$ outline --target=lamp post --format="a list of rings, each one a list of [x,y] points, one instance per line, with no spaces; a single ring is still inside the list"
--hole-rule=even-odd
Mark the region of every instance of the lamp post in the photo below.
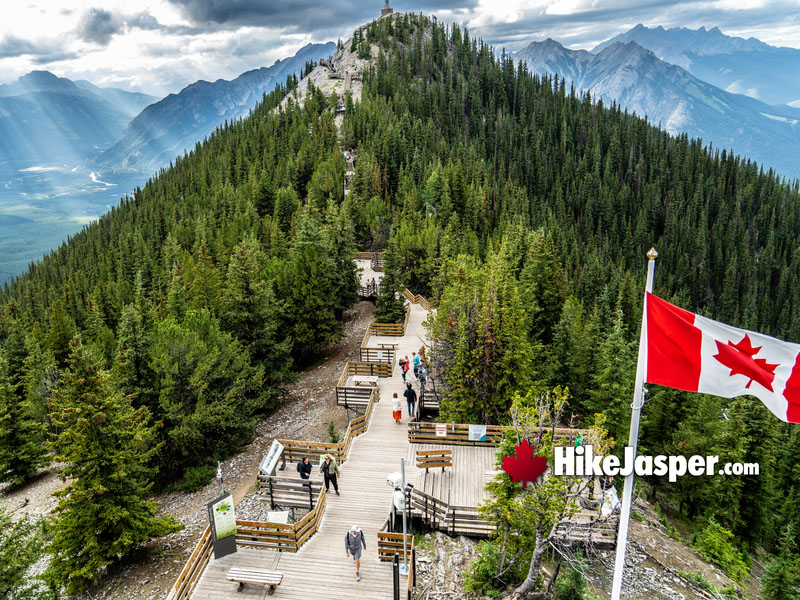
[[[405,459],[401,457],[401,474],[402,482],[403,504],[403,539],[404,561],[399,570],[400,574],[407,576],[409,572],[407,545],[407,511],[408,507],[406,491]]]

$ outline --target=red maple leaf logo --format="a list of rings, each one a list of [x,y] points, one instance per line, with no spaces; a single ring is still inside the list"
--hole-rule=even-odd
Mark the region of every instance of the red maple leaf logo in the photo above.
[[[502,468],[511,478],[515,482],[522,482],[524,489],[529,481],[535,481],[548,469],[545,457],[533,455],[533,447],[528,444],[527,440],[523,440],[520,445],[515,446],[516,456],[504,456],[502,462]]]
[[[726,344],[716,341],[718,353],[713,357],[731,370],[730,376],[743,375],[750,378],[745,387],[749,388],[754,380],[769,391],[773,391],[772,384],[775,376],[774,371],[780,365],[767,363],[764,358],[753,358],[761,350],[762,346],[754,347],[747,333],[742,340],[734,344],[731,340]]]

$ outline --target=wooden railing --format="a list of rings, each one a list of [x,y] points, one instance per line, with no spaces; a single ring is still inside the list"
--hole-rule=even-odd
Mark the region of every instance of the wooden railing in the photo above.
[[[415,541],[412,535],[408,577],[407,584],[407,592],[406,596],[407,600],[412,600],[413,594],[413,589],[416,584],[416,554]]]
[[[403,534],[386,531],[378,531],[378,557],[381,562],[389,562],[393,560],[394,554],[398,554],[401,561],[405,561],[403,545]],[[406,534],[406,544],[410,559],[411,551],[410,547],[413,543],[413,534]]]
[[[295,474],[284,475],[283,477],[275,477],[259,473],[258,478],[259,496],[265,501],[269,501],[272,510],[279,506],[283,509],[288,508],[295,508],[312,510],[321,491],[322,481],[308,479],[306,480],[301,479]]]
[[[383,363],[391,365],[393,367],[395,363],[396,353],[395,348],[380,348],[360,347],[360,358],[361,362],[378,363]]]
[[[190,597],[211,556],[212,550],[212,543],[210,526],[207,526],[168,595],[166,600],[183,600]]]
[[[379,393],[377,388],[371,388],[365,414],[350,420],[348,427],[341,441],[335,444],[330,443],[289,440],[278,440],[284,447],[282,457],[283,469],[287,468],[285,463],[295,463],[306,457],[318,464],[320,458],[330,453],[340,465],[346,461],[353,439],[366,431],[374,408],[374,404],[379,400]]]
[[[446,424],[446,436],[436,436],[437,423],[414,421],[408,423],[408,443],[417,443],[450,445],[495,446],[503,437],[503,433],[507,428],[502,426],[486,425],[486,441],[469,441],[469,424]],[[564,428],[557,428],[553,430],[555,440],[559,441],[565,438],[573,441],[580,432],[585,436],[588,430]]]
[[[377,539],[378,557],[381,562],[391,562],[395,554],[399,555],[401,561],[405,560],[403,541],[403,534],[399,532],[394,532],[395,524],[394,520],[396,517],[402,519],[402,513],[399,515],[392,509],[384,523],[377,533]],[[406,534],[406,548],[410,558],[413,545],[413,534]],[[411,507],[409,493],[409,507]]]
[[[403,294],[410,302],[415,304],[419,304],[426,310],[432,310],[434,307],[427,299],[420,295],[411,293],[407,288],[403,288]]]
[[[424,523],[431,527],[442,530],[451,535],[466,535],[474,537],[486,537],[496,528],[480,516],[476,507],[451,506],[446,502],[415,488],[411,493],[411,505],[413,510],[418,510]]]
[[[335,392],[337,404],[346,407],[367,405],[372,397],[377,393],[377,388],[366,386],[347,385],[347,381],[350,376],[362,375],[382,377],[391,377],[394,365],[387,362],[359,362],[349,361],[344,367],[336,386]]]
[[[326,503],[326,492],[322,489],[314,508],[300,520],[293,524],[283,524],[237,520],[236,546],[246,546],[272,550],[295,552],[318,530],[324,514]],[[210,527],[206,527],[204,532],[170,592],[166,600],[184,600],[190,597],[212,554],[212,543]]]

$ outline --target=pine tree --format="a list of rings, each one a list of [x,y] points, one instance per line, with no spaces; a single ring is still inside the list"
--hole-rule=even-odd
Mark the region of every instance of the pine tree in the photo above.
[[[68,315],[63,300],[57,300],[53,305],[50,312],[49,321],[49,329],[46,335],[46,342],[59,367],[64,369],[70,352],[70,343],[76,333],[74,324],[72,320]]]
[[[630,414],[630,404],[633,393],[636,356],[631,343],[627,338],[625,331],[622,311],[618,308],[613,326],[605,340],[601,342],[596,355],[597,369],[589,396],[588,408],[591,413],[602,413],[607,417],[609,433],[617,442],[616,450],[620,453],[627,436]]]
[[[54,423],[60,432],[52,445],[58,452],[57,460],[65,462],[61,475],[71,481],[66,488],[56,493],[59,501],[50,530],[54,539],[47,550],[53,555],[45,576],[55,585],[64,586],[69,594],[76,594],[97,582],[104,569],[149,540],[178,530],[181,526],[170,516],[156,517],[157,503],[148,499],[150,487],[147,464],[158,448],[154,444],[154,430],[148,423],[147,409],[133,409],[129,400],[114,389],[109,372],[100,369],[96,358],[76,338],[71,344],[72,349],[62,381],[52,400],[51,411]]]
[[[45,538],[41,522],[37,523],[31,521],[27,515],[16,520],[0,505],[0,597],[17,600],[54,600],[58,597],[51,591],[47,589],[39,579],[31,576],[30,569],[43,554]]]
[[[763,576],[761,594],[761,600],[800,600],[800,560],[797,555],[796,533],[794,523],[788,523],[783,530],[779,543],[777,556],[770,561]]]
[[[181,322],[170,316],[155,325],[150,364],[155,373],[158,390],[158,406],[154,418],[163,423],[164,449],[158,453],[159,478],[166,479],[190,466],[197,466],[223,457],[251,440],[257,414],[268,407],[269,395],[264,385],[264,367],[251,365],[249,353],[229,334],[221,330],[219,322],[209,311],[189,311]]]
[[[383,253],[384,265],[384,270],[376,299],[376,309],[374,313],[375,323],[400,323],[404,322],[406,310],[404,297],[402,293],[402,286],[398,283],[397,267],[394,254],[391,250]]]
[[[228,268],[220,311],[222,323],[246,348],[255,363],[265,365],[267,378],[266,382],[270,387],[284,382],[288,379],[291,366],[290,350],[291,344],[289,339],[279,339],[279,310],[271,284],[265,277],[264,266],[266,258],[258,242],[254,237],[248,236],[234,249]]]
[[[15,322],[12,326],[10,335],[6,342],[5,352],[0,354],[0,481],[10,482],[12,486],[18,486],[32,479],[48,461],[47,451],[44,445],[46,428],[25,393],[24,378],[25,352],[25,341],[19,324]]]

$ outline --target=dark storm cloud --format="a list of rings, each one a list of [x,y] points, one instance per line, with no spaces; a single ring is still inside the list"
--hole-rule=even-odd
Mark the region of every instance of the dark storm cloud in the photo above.
[[[112,37],[123,30],[124,23],[119,16],[107,10],[98,8],[92,8],[84,13],[77,28],[77,33],[84,41],[104,46],[108,45]]]
[[[181,8],[184,14],[195,24],[215,24],[233,27],[240,26],[265,26],[273,28],[284,28],[306,32],[313,32],[360,25],[379,16],[384,3],[378,0],[368,2],[360,1],[331,0],[327,3],[316,0],[298,0],[290,2],[277,2],[273,0],[167,0],[172,4]],[[412,12],[422,11],[428,13],[440,10],[453,10],[476,7],[478,0],[444,0],[440,2],[429,0],[418,0],[410,2],[402,2],[402,7],[396,6],[397,10]]]
[[[47,58],[51,56],[57,56],[65,54],[63,48],[58,42],[45,40],[34,41],[22,39],[12,35],[8,35],[0,39],[0,58],[7,58],[23,56],[34,56],[43,58]]]
[[[769,6],[756,9],[723,10],[710,3],[699,3],[693,0],[651,0],[643,2],[632,0],[618,0],[614,2],[597,3],[593,8],[568,14],[549,14],[542,8],[524,10],[521,18],[511,23],[488,23],[479,28],[473,28],[473,32],[499,48],[518,49],[534,40],[539,40],[550,37],[565,44],[591,48],[596,44],[625,31],[640,22],[651,27],[684,27],[693,28],[718,26],[725,34],[730,30],[749,29],[755,26],[764,28],[786,26],[800,23],[796,0],[770,0]]]
[[[161,26],[156,18],[148,12],[144,11],[131,16],[130,16],[125,19],[127,26],[131,28],[136,28],[144,30],[156,30],[161,28]]]

